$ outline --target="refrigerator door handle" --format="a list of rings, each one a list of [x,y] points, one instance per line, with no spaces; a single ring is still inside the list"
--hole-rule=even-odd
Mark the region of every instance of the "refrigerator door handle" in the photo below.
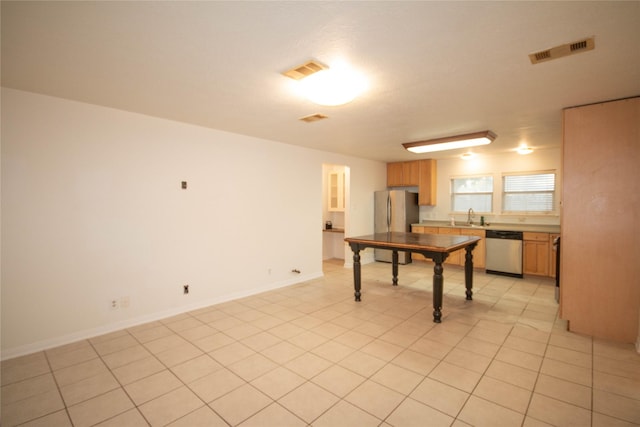
[[[391,199],[390,195],[388,195],[387,200],[387,232],[391,231],[390,230],[391,220],[392,211],[391,206]]]

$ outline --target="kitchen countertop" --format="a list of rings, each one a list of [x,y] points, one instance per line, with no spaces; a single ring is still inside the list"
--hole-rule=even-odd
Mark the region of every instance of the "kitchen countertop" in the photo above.
[[[323,232],[338,233],[344,233],[344,229],[340,228],[336,228],[326,229],[327,228],[323,229]]]
[[[546,224],[531,224],[509,223],[490,223],[490,225],[481,226],[477,225],[470,226],[465,223],[457,223],[453,226],[447,221],[436,221],[426,220],[419,223],[412,224],[412,226],[424,226],[450,228],[462,228],[484,230],[504,230],[530,232],[542,232],[558,234],[560,233],[560,225]]]

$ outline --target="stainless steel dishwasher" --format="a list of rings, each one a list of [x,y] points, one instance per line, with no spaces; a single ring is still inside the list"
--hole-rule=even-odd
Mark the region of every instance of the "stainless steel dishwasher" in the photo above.
[[[523,278],[523,233],[518,231],[486,230],[486,273],[504,275],[514,277]]]

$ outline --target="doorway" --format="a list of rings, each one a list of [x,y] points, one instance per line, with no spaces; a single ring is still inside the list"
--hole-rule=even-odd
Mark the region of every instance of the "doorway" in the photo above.
[[[333,264],[340,262],[344,265],[345,253],[347,247],[344,241],[345,236],[345,232],[348,228],[349,215],[350,175],[350,169],[347,165],[323,164],[322,170],[323,182],[322,200],[323,236],[322,242],[323,246],[323,262],[331,260]]]

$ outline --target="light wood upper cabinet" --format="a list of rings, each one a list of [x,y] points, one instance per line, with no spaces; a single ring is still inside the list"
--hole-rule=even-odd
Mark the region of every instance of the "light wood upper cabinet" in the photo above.
[[[390,187],[404,186],[403,175],[403,162],[397,162],[395,163],[387,163],[387,186]]]
[[[339,212],[343,212],[345,209],[345,195],[344,191],[345,185],[345,176],[344,172],[330,172],[328,175],[328,211]]]
[[[387,163],[387,186],[390,187],[415,186],[419,186],[419,163],[413,161],[409,162],[403,162]]]
[[[419,205],[425,205],[432,206],[436,204],[436,183],[437,185],[436,175],[437,171],[436,166],[436,160],[432,159],[415,161],[387,163],[387,187],[413,187],[417,186],[419,195],[418,199]]]
[[[430,206],[436,206],[436,199],[437,171],[436,160],[432,159],[428,159],[419,161],[419,205]]]

